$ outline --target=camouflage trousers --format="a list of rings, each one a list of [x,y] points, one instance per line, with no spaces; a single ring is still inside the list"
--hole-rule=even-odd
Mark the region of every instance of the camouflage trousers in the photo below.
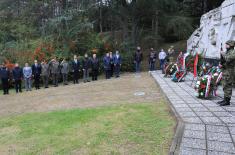
[[[223,85],[224,97],[227,98],[231,98],[232,94],[233,85],[234,77],[234,69],[232,68],[230,69],[224,69],[223,72],[223,82],[222,80]]]

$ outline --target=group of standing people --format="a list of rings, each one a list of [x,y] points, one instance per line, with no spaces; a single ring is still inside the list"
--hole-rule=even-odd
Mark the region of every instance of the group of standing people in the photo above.
[[[14,67],[11,71],[3,62],[0,66],[0,78],[2,83],[3,93],[5,95],[9,94],[9,83],[11,79],[14,81],[16,93],[22,92],[22,81],[24,81],[26,91],[32,91],[32,81],[36,89],[40,89],[42,80],[44,88],[48,88],[50,79],[51,77],[54,87],[58,87],[60,77],[62,77],[63,83],[64,85],[68,85],[68,76],[71,71],[74,85],[79,83],[79,76],[81,71],[83,74],[83,82],[90,82],[90,73],[92,76],[92,81],[98,80],[98,76],[100,68],[100,60],[98,59],[96,54],[93,54],[91,58],[86,53],[81,61],[76,54],[71,62],[69,62],[68,59],[63,59],[63,61],[59,62],[56,57],[49,61],[43,60],[40,64],[36,59],[31,67],[29,63],[25,63],[25,65],[22,69],[17,62]],[[106,75],[106,79],[110,79],[114,74],[114,72],[117,79],[120,75],[120,69],[122,64],[122,60],[121,56],[117,50],[114,55],[110,52],[106,53],[103,59],[103,66]]]
[[[157,56],[157,52],[153,49],[155,48],[150,48],[150,50],[148,58],[149,67],[149,71],[153,71],[156,70],[156,66],[157,60],[158,59],[160,64],[160,69],[163,70],[164,68],[165,63],[171,60],[168,60],[171,58],[173,53],[174,53],[173,48],[174,47],[170,47],[173,49],[169,49],[167,53],[162,48],[158,55],[158,57]],[[136,73],[139,73],[141,69],[141,64],[143,60],[143,54],[141,50],[141,47],[137,47],[136,52],[134,54],[134,59],[135,69]]]

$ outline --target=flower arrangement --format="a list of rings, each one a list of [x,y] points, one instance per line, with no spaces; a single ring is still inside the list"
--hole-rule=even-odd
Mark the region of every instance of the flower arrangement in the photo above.
[[[182,82],[184,78],[185,77],[187,72],[182,70],[180,71],[181,70],[177,71],[173,74],[172,79],[172,81],[177,82]]]
[[[177,64],[170,63],[165,69],[165,77],[171,76],[177,71],[179,71],[179,68]]]
[[[213,95],[216,96],[217,96],[217,92],[216,94],[217,88],[222,78],[222,73],[219,67],[212,67],[209,72],[208,75],[203,75],[205,76],[200,77],[196,83],[195,88],[196,92],[195,96],[199,98],[208,98]]]

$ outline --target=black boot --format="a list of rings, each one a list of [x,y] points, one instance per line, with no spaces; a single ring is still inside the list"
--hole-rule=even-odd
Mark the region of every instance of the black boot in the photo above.
[[[220,106],[229,106],[230,104],[230,102],[231,98],[226,97],[224,102],[221,103]]]
[[[221,105],[224,101],[225,103],[225,99],[223,99],[223,100],[216,103],[219,105]]]

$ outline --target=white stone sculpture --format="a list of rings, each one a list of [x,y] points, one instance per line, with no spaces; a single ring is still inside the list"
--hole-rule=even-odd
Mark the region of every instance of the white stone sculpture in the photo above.
[[[213,10],[205,14],[201,17],[200,26],[191,36],[188,40],[187,43],[187,51],[196,53],[196,52],[200,53],[204,53],[205,57],[205,58],[214,59],[219,59],[220,57],[220,51],[222,47],[224,51],[225,49],[225,45],[224,45],[227,40],[235,40],[235,0],[225,0],[220,7]]]

